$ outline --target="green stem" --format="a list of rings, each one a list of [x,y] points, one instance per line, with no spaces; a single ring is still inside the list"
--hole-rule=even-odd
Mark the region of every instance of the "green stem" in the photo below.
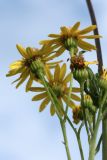
[[[103,136],[102,138],[102,133],[101,135],[98,142],[96,149],[96,153],[94,154],[97,154],[99,152],[102,140]]]
[[[66,117],[66,119],[67,119],[69,124],[73,130],[76,136],[77,140],[80,153],[81,159],[82,160],[84,160],[84,156],[81,142],[80,136],[80,132],[82,128],[83,124],[83,122],[80,126],[78,132],[77,131],[75,127],[73,125],[69,118],[70,117]]]
[[[71,94],[72,90],[73,76],[72,75],[70,82],[69,92],[68,97],[68,101],[70,101]],[[64,120],[66,123],[66,117],[68,110],[68,105],[66,105],[65,113]]]
[[[83,110],[83,114],[85,125],[86,130],[88,137],[88,141],[90,141],[90,136],[88,127],[87,123],[85,110],[84,105],[84,82],[80,84],[81,94],[81,106]]]
[[[89,159],[87,160],[94,160],[95,154],[96,145],[96,141],[98,130],[100,124],[100,120],[99,118],[96,124],[96,126],[94,132],[94,133],[90,141],[89,154]]]
[[[107,97],[107,93],[105,93],[102,101],[100,106],[98,115],[97,122],[96,121],[94,132],[92,137],[90,141],[89,155],[89,159],[87,160],[94,160],[96,149],[96,143],[97,135],[98,131],[102,116],[102,109]]]
[[[71,160],[70,151],[68,145],[68,141],[66,131],[65,122],[62,120],[60,120],[61,127],[64,139],[64,143],[65,147],[68,160]]]
[[[84,160],[84,156],[82,146],[81,142],[80,135],[77,135],[77,140],[78,144],[81,157],[81,160]]]
[[[103,147],[102,150],[102,156],[103,154],[102,158],[103,160],[107,160],[107,141],[105,143],[105,140],[107,140],[107,123],[107,119],[104,119],[102,125],[103,130],[102,137],[103,137],[102,146]]]

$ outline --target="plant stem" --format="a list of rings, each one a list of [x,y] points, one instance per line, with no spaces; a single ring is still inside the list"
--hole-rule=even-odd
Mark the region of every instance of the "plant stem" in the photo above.
[[[81,93],[81,106],[83,110],[83,114],[85,125],[86,130],[88,137],[88,141],[90,141],[90,136],[88,127],[87,123],[85,110],[84,105],[84,93],[83,95],[84,89],[84,83],[83,81],[80,85]]]
[[[96,144],[96,140],[99,126],[100,122],[100,118],[99,117],[97,122],[96,125],[93,136],[92,137],[90,141],[89,154],[89,159],[87,160],[94,160],[95,154]]]
[[[68,96],[68,101],[70,101],[71,94],[72,90],[73,76],[71,76],[70,84]],[[66,117],[68,110],[68,105],[66,105],[65,113],[64,120],[66,123]]]
[[[90,148],[89,155],[89,159],[87,160],[94,160],[96,149],[96,143],[97,135],[98,131],[102,116],[102,109],[104,104],[107,97],[107,93],[105,93],[102,100],[99,110],[97,121],[95,125],[95,129],[92,137],[90,141],[90,146],[89,150]]]
[[[77,136],[77,140],[78,144],[81,157],[81,160],[84,160],[84,156],[82,146],[81,141],[79,133]]]
[[[102,158],[103,160],[107,160],[107,118],[105,119],[104,119],[102,123],[103,133],[102,134],[103,140],[102,143],[103,141],[102,146],[102,156],[103,154]]]
[[[67,157],[68,160],[71,160],[70,151],[69,152],[68,141],[66,131],[65,122],[62,120],[60,120],[61,127],[64,139],[64,143],[66,151]]]

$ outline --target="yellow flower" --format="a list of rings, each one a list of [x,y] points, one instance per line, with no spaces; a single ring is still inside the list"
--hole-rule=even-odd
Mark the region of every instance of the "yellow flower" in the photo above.
[[[70,82],[71,78],[71,73],[67,75],[66,74],[66,64],[63,64],[61,68],[58,64],[55,68],[54,75],[52,74],[48,68],[47,66],[46,75],[47,81],[49,86],[51,87],[58,99],[60,104],[62,104],[62,107],[64,107],[63,105],[63,101],[70,107],[72,108],[75,107],[75,102],[74,104],[73,100],[78,101],[80,101],[80,97],[73,93],[71,93],[71,97],[70,100],[68,99],[69,91],[68,83]],[[33,101],[43,100],[40,106],[39,110],[40,112],[44,110],[49,103],[50,103],[50,111],[51,115],[54,115],[55,113],[55,108],[52,102],[51,101],[50,97],[49,97],[47,92],[46,89],[47,88],[41,87],[32,87],[31,86],[30,91],[37,92],[43,92],[37,95],[32,98]],[[80,92],[80,89],[78,88],[72,88],[72,92]]]
[[[28,91],[31,86],[33,82],[33,80],[40,81],[38,77],[38,75],[36,75],[33,73],[32,72],[30,66],[32,62],[38,60],[36,59],[40,59],[41,61],[44,65],[48,65],[51,68],[55,67],[56,64],[60,62],[52,62],[48,63],[49,60],[53,60],[50,57],[52,53],[54,56],[56,55],[51,52],[53,51],[53,47],[45,46],[44,46],[40,49],[39,49],[28,47],[26,49],[24,48],[20,45],[16,45],[16,46],[18,50],[22,56],[22,59],[20,60],[18,60],[14,62],[10,65],[10,70],[6,76],[13,76],[17,74],[20,74],[19,78],[14,81],[13,83],[16,82],[18,82],[16,86],[17,89],[27,78],[29,78],[26,86],[26,91]]]
[[[74,41],[75,43],[76,41],[77,46],[83,49],[84,50],[89,50],[87,51],[96,50],[96,47],[93,45],[83,40],[84,39],[94,39],[102,37],[99,35],[88,35],[86,34],[96,29],[96,25],[92,25],[82,30],[79,30],[80,22],[77,22],[77,23],[72,26],[73,27],[68,27],[64,26],[59,29],[61,29],[61,33],[59,34],[49,34],[48,36],[54,39],[49,40],[46,40],[40,41],[40,44],[46,44],[55,45],[58,49],[59,54],[61,54],[67,49],[69,50],[65,44],[66,44],[67,40],[71,40],[70,39]]]

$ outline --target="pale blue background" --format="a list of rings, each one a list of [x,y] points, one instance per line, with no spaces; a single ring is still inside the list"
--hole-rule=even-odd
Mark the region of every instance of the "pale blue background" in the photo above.
[[[48,33],[55,33],[59,32],[59,26],[64,25],[70,26],[77,21],[81,21],[81,28],[91,24],[89,16],[85,2],[85,0],[0,0],[0,69],[0,133],[0,160],[66,160],[65,148],[62,143],[63,139],[60,129],[59,123],[56,117],[50,117],[48,107],[43,113],[38,113],[38,108],[39,104],[31,102],[31,98],[33,94],[24,92],[24,84],[17,90],[15,88],[11,83],[14,78],[6,78],[5,75],[7,73],[9,64],[15,60],[20,59],[20,56],[17,51],[15,46],[18,42],[25,46],[30,46],[34,47],[38,46],[38,40],[45,39]],[[105,67],[107,62],[106,58],[107,50],[106,46],[107,44],[107,2],[104,0],[92,0],[96,11],[100,33],[103,35],[102,44]],[[70,144],[71,154],[74,160],[80,160],[78,148],[75,142],[75,137],[68,125],[68,132]],[[85,152],[86,158],[88,154],[88,148],[87,148],[85,132],[83,130],[82,134],[83,144]],[[94,58],[95,60],[95,52],[87,54],[86,58],[90,60]],[[101,154],[98,154],[96,160],[101,159]]]

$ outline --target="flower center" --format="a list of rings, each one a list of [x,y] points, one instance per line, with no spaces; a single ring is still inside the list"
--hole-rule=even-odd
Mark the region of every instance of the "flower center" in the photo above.
[[[85,68],[85,62],[84,64],[85,60],[84,62],[84,57],[81,55],[78,56],[78,55],[74,56],[73,56],[71,60],[71,66],[70,66],[72,70],[77,69],[81,69]]]
[[[62,83],[54,82],[53,82],[52,86],[51,86],[53,90],[57,97],[58,98],[62,97],[64,93],[66,86],[61,84]]]

